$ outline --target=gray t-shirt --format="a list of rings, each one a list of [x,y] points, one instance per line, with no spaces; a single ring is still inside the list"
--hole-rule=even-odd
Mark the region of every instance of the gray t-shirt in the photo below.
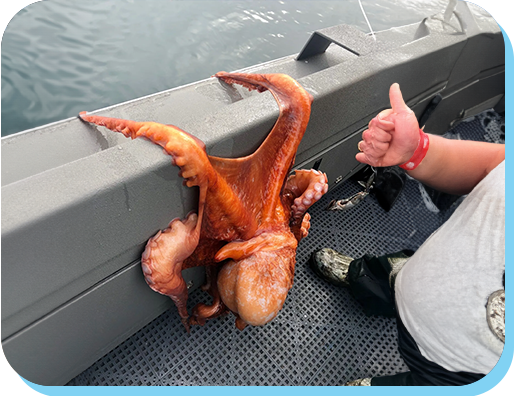
[[[500,359],[504,345],[489,328],[486,318],[486,306],[489,296],[494,292],[503,288],[502,281],[505,265],[505,165],[504,160],[482,180],[464,200],[449,220],[430,236],[408,261],[399,273],[395,282],[397,308],[403,323],[417,344],[423,356],[429,360],[451,371],[488,374]]]

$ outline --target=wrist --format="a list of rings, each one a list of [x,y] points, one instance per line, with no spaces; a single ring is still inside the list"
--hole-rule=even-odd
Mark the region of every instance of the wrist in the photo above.
[[[429,136],[419,129],[419,137],[418,144],[413,154],[410,159],[403,163],[398,165],[403,169],[410,171],[418,167],[422,161],[425,157],[429,148]]]

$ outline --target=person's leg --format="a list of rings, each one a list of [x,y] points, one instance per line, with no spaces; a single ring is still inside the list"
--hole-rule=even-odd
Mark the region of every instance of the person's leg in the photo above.
[[[379,315],[397,318],[399,350],[410,371],[389,376],[360,379],[348,382],[345,386],[416,386],[461,385],[470,384],[480,379],[485,375],[462,372],[452,372],[426,359],[420,352],[416,343],[404,326],[395,309],[394,284],[395,277],[402,266],[414,252],[407,250],[379,257],[367,255],[354,260],[331,249],[322,249],[313,253],[310,265],[316,274],[323,279],[338,285],[348,287],[355,298],[359,301],[367,315]]]
[[[389,317],[395,317],[395,304],[390,289],[390,280],[392,273],[396,273],[413,253],[413,251],[406,250],[382,256],[367,255],[354,260],[331,249],[325,248],[313,253],[310,265],[314,272],[321,278],[333,284],[348,287],[354,297],[362,306],[367,315],[377,315]]]

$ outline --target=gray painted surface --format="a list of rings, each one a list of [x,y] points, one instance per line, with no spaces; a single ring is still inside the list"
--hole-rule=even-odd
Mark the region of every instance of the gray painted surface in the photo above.
[[[330,247],[351,257],[361,257],[364,253],[378,255],[405,249],[415,250],[454,213],[462,199],[444,194],[433,198],[440,210],[437,214],[428,207],[417,181],[408,179],[400,195],[388,212],[382,209],[373,193],[353,209],[343,212],[326,211],[329,202],[351,196],[364,189],[356,181],[366,177],[362,176],[341,183],[310,208],[309,212],[313,219],[308,237],[302,240],[297,250],[294,284],[279,315],[270,323],[261,327],[246,327],[242,332],[235,328],[233,314],[211,320],[203,327],[194,326],[189,334],[184,331],[177,310],[173,307],[126,340],[68,383],[74,386],[217,386],[338,386],[355,379],[393,375],[409,370],[398,350],[396,319],[377,316],[367,316],[362,307],[347,289],[328,284],[317,276],[308,264],[312,252],[324,247]],[[445,134],[446,138],[504,143],[504,117],[489,110],[469,120],[461,123]],[[190,294],[189,307],[206,300],[206,294],[199,289]]]
[[[196,190],[184,188],[168,157],[157,147],[145,141],[130,141],[117,134],[83,123],[76,118],[2,138],[2,343],[8,360],[20,375],[39,384],[63,384],[169,306],[169,300],[147,290],[139,272],[139,258],[147,239],[176,217],[182,217],[196,206]],[[257,73],[283,72],[295,78],[315,97],[310,123],[298,151],[296,164],[309,166],[322,156],[321,170],[327,171],[331,185],[341,176],[346,179],[358,165],[354,158],[361,131],[380,110],[389,107],[388,90],[391,83],[398,82],[408,103],[419,117],[435,94],[442,93],[444,99],[428,122],[426,131],[443,134],[452,122],[481,108],[481,102],[491,106],[504,91],[504,56],[502,35],[495,21],[474,8],[474,28],[465,31],[455,17],[448,25],[435,18],[424,21],[429,33],[421,36],[417,24],[378,33],[374,48],[361,57],[332,44],[325,53],[303,61],[288,57],[247,69]],[[278,114],[277,105],[269,92],[261,94],[227,86],[214,79],[207,80],[94,112],[98,114],[141,121],[149,120],[176,125],[205,141],[209,154],[227,157],[241,156],[253,152],[269,132]],[[480,66],[459,59],[474,52],[473,38],[486,53]],[[202,270],[189,273],[196,288],[202,281]],[[453,87],[448,84],[450,77],[457,82]]]

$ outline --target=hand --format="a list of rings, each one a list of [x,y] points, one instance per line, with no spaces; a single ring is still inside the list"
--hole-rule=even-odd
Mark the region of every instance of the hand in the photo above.
[[[419,138],[419,125],[416,117],[414,113],[405,103],[402,96],[399,85],[396,83],[391,86],[389,93],[392,108],[383,111],[370,121],[368,129],[363,132],[362,139],[358,144],[360,151],[356,156],[357,161],[368,164],[375,167],[382,167],[398,165],[406,162],[411,158],[417,147]]]

